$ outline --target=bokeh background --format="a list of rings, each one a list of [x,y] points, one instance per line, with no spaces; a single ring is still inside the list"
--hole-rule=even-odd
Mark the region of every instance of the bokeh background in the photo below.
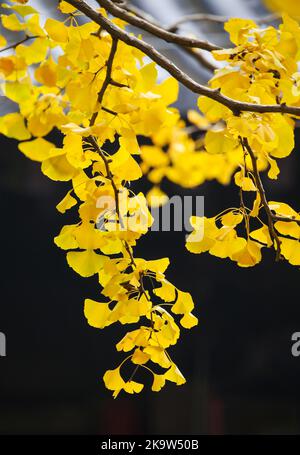
[[[286,263],[275,263],[272,252],[265,251],[263,262],[252,269],[242,269],[229,262],[205,255],[192,255],[184,249],[184,232],[153,232],[139,242],[136,254],[150,259],[167,256],[172,260],[168,276],[181,289],[192,292],[200,325],[190,331],[183,331],[181,341],[173,350],[173,356],[188,379],[187,384],[179,388],[170,384],[158,394],[146,391],[136,396],[121,395],[114,401],[109,391],[105,390],[102,381],[103,371],[116,365],[120,358],[113,345],[122,337],[122,327],[111,327],[101,331],[88,326],[83,314],[84,297],[97,298],[97,280],[80,278],[66,265],[65,254],[52,243],[62,225],[73,221],[73,215],[60,215],[54,208],[66,192],[67,185],[52,182],[41,174],[38,163],[31,162],[18,152],[16,141],[0,137],[0,176],[1,219],[0,228],[1,254],[0,329],[7,337],[7,357],[0,357],[0,434],[241,434],[246,433],[291,434],[300,433],[300,359],[291,355],[291,334],[300,330],[299,270]],[[168,24],[187,13],[204,11],[213,13],[257,18],[266,12],[258,1],[226,0],[177,0],[151,1],[141,0],[133,3],[146,9],[163,23]],[[296,130],[296,151],[283,162],[279,182],[265,184],[271,199],[286,201],[299,210],[299,191],[300,161],[297,156],[300,136]],[[234,188],[221,186],[215,182],[206,183],[195,191],[184,191],[165,181],[162,188],[170,194],[205,195],[205,213],[210,216],[227,207],[238,204],[238,195]],[[147,37],[161,50],[167,53],[196,79],[203,82],[209,75],[178,50]],[[226,43],[221,27],[187,24],[185,29],[195,31],[220,44]],[[178,105],[184,116],[186,108],[193,105],[195,98],[183,89]],[[55,13],[55,1],[35,1],[46,15]],[[0,109],[1,114],[12,108],[1,96]],[[61,139],[54,131],[50,138],[60,144]],[[141,182],[141,188],[147,188],[147,182]]]

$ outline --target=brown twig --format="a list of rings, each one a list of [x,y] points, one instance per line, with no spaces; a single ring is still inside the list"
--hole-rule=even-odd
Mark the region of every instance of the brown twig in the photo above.
[[[268,222],[269,233],[274,245],[276,253],[276,258],[277,262],[280,258],[281,248],[281,242],[278,236],[274,226],[274,216],[268,204],[266,196],[264,187],[259,173],[257,165],[257,158],[254,153],[246,137],[241,139],[241,143],[243,148],[249,155],[252,163],[253,173],[257,189],[260,195],[263,206],[267,216]]]
[[[123,30],[101,15],[88,6],[83,0],[66,0],[72,5],[108,32],[112,37],[117,38],[130,46],[137,48],[149,57],[160,66],[166,70],[176,79],[193,92],[197,94],[205,96],[218,102],[229,108],[236,115],[244,111],[260,113],[273,113],[290,114],[294,116],[300,116],[300,107],[289,106],[285,104],[276,104],[272,105],[248,103],[232,99],[224,95],[217,89],[212,89],[196,82],[152,46],[140,39],[139,39]]]
[[[300,220],[293,217],[287,217],[279,215],[273,214],[272,215],[272,216],[274,220],[275,221],[290,222],[294,222],[300,225]]]
[[[185,52],[192,57],[199,63],[209,71],[213,72],[218,68],[214,64],[207,59],[204,53],[199,49],[195,49],[188,47],[180,45],[179,47]],[[123,7],[127,11],[137,16],[142,18],[155,25],[158,25],[166,30],[169,28],[164,27],[156,21],[157,20],[150,15],[139,8],[134,6],[125,4]]]
[[[226,16],[202,13],[197,13],[195,14],[187,15],[182,17],[178,20],[169,26],[168,29],[171,32],[175,32],[178,30],[179,26],[185,23],[190,22],[210,22],[214,23],[223,24],[229,20],[230,18]],[[259,25],[268,23],[280,18],[280,15],[276,14],[271,14],[258,19],[252,19]]]
[[[114,181],[113,178],[109,165],[109,161],[105,155],[105,154],[101,148],[98,144],[96,140],[93,136],[88,136],[87,140],[94,149],[94,150],[98,152],[102,159],[104,163],[106,172],[106,178],[110,180],[114,193],[115,200],[116,206],[116,212],[120,220],[119,200],[118,195],[118,190]]]
[[[140,16],[133,15],[110,0],[97,0],[98,4],[102,7],[106,9],[110,14],[123,20],[134,26],[146,31],[155,36],[167,42],[181,45],[186,47],[199,48],[205,50],[211,51],[220,49],[220,47],[208,42],[209,41],[200,40],[189,37],[179,35],[171,32],[145,19]]]
[[[38,38],[38,36],[26,36],[26,37],[18,42],[8,46],[0,50],[0,52],[3,52],[11,49],[15,49],[17,46],[22,44],[28,41],[29,40]]]
[[[131,265],[136,266],[136,264],[134,260],[134,257],[133,257],[131,249],[127,241],[125,241],[125,248],[129,256],[131,261]]]
[[[112,81],[112,70],[114,58],[117,49],[118,39],[112,37],[112,43],[111,48],[108,59],[106,63],[106,75],[104,81],[100,90],[98,94],[97,102],[101,105],[105,93],[107,88]],[[90,122],[90,126],[94,125],[98,114],[98,110],[97,112],[94,112],[91,118]]]

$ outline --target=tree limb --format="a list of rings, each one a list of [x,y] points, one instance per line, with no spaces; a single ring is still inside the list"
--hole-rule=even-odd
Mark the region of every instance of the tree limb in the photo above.
[[[193,14],[184,16],[179,19],[169,26],[167,30],[171,32],[175,32],[178,30],[179,26],[187,22],[210,22],[214,23],[223,24],[229,20],[230,18],[226,16],[202,13]],[[259,25],[268,23],[280,18],[280,15],[276,14],[271,14],[258,19],[252,19]]]
[[[274,113],[289,114],[300,117],[300,107],[288,106],[284,104],[267,105],[250,103],[235,100],[224,95],[217,89],[212,89],[196,82],[191,77],[186,74],[173,63],[149,44],[139,39],[123,30],[114,24],[108,19],[104,17],[91,8],[83,0],[66,0],[72,5],[108,32],[113,37],[119,39],[128,45],[137,48],[149,57],[160,66],[166,70],[171,75],[194,93],[205,96],[218,102],[229,108],[234,114],[239,115],[242,111],[246,111],[260,113]]]
[[[268,225],[270,236],[273,242],[275,248],[276,254],[276,258],[277,262],[280,258],[281,248],[281,242],[275,229],[274,224],[274,216],[268,204],[263,184],[258,170],[257,163],[257,158],[254,153],[250,145],[249,144],[248,139],[244,137],[241,140],[242,146],[245,151],[247,151],[251,159],[254,177],[257,188],[265,211],[268,219]]]
[[[116,38],[112,37],[112,44],[110,52],[108,59],[106,63],[106,75],[104,81],[100,90],[98,94],[98,98],[97,100],[100,105],[101,105],[105,92],[107,88],[112,81],[112,69],[114,57],[117,49],[118,40]],[[90,122],[90,126],[94,126],[98,113],[99,112],[94,112],[94,113],[91,118]]]
[[[218,67],[213,64],[200,49],[196,49],[177,44],[182,50],[197,61],[201,66],[205,67],[208,71],[214,72]],[[150,14],[145,12],[139,8],[131,5],[125,4],[121,6],[127,11],[137,16],[142,18],[155,25],[158,25],[165,30],[169,30],[164,26],[158,24],[157,20],[150,15]]]
[[[106,9],[110,14],[123,20],[134,26],[146,31],[155,36],[167,42],[181,45],[187,47],[197,48],[210,51],[215,50],[220,50],[220,47],[206,41],[204,41],[185,36],[181,36],[175,33],[169,31],[145,19],[140,16],[133,15],[110,0],[97,0],[98,4],[102,7]]]

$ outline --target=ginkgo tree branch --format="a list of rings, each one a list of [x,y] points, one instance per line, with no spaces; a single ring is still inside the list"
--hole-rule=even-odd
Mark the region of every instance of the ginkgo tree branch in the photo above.
[[[98,4],[111,14],[127,22],[132,25],[141,29],[167,42],[177,44],[188,47],[197,48],[210,51],[222,49],[220,47],[207,41],[200,40],[190,37],[182,36],[175,33],[169,31],[145,19],[140,16],[133,15],[121,7],[114,3],[110,0],[97,0]]]
[[[181,49],[199,63],[203,67],[212,72],[218,68],[215,64],[206,57],[205,52],[200,49],[197,49],[185,46],[181,44],[177,44]],[[168,28],[159,24],[155,18],[154,18],[148,13],[135,6],[129,5],[126,3],[121,6],[127,11],[137,16],[142,18],[155,25],[158,25],[168,31]]]
[[[112,83],[112,68],[115,55],[117,48],[118,40],[114,38],[112,38],[112,44],[110,52],[108,59],[106,63],[106,75],[101,88],[98,94],[98,98],[97,100],[100,105],[101,105],[105,93],[108,86],[108,85]],[[94,126],[98,113],[99,112],[94,112],[94,113],[91,118],[90,125],[90,126]]]
[[[38,36],[37,35],[32,36],[28,36],[26,35],[23,39],[13,44],[9,45],[8,46],[1,49],[0,50],[1,53],[8,50],[14,49],[18,46],[30,40],[38,38]]]
[[[217,89],[210,88],[197,82],[185,73],[166,57],[149,44],[142,40],[128,33],[94,10],[82,0],[66,0],[72,5],[108,32],[112,37],[117,38],[127,44],[140,50],[156,63],[167,71],[171,75],[194,93],[205,96],[227,107],[237,116],[244,111],[259,113],[275,113],[288,114],[300,117],[300,107],[289,106],[285,104],[257,104],[238,101],[224,95]]]
[[[190,22],[210,22],[219,24],[223,24],[230,19],[226,16],[202,13],[195,13],[197,14],[192,14],[184,16],[179,19],[172,24],[168,27],[168,31],[172,32],[176,32],[178,30],[179,26],[185,23]],[[254,21],[258,24],[265,24],[273,21],[281,17],[277,14],[270,14]]]
[[[276,260],[280,260],[281,246],[281,242],[278,236],[274,226],[274,222],[273,215],[268,203],[266,196],[264,187],[259,173],[257,165],[257,159],[249,143],[247,138],[243,137],[242,140],[242,145],[244,149],[250,155],[252,165],[254,178],[257,189],[260,195],[261,201],[267,216],[268,221],[268,225],[270,236],[273,242],[276,252]]]
[[[106,64],[106,73],[105,78],[103,82],[97,97],[97,102],[101,105],[106,91],[109,85],[113,85],[121,88],[125,85],[120,84],[113,80],[112,76],[113,64],[118,44],[118,39],[112,38],[112,42],[110,52]],[[92,147],[101,157],[104,163],[105,168],[106,172],[106,177],[110,180],[111,184],[114,194],[115,203],[116,207],[116,213],[118,217],[121,227],[123,227],[122,217],[121,216],[119,204],[119,192],[114,180],[109,164],[110,162],[101,148],[98,144],[96,139],[92,136],[86,139]],[[129,245],[127,241],[124,241],[125,248],[131,260],[131,264],[135,266],[135,262]],[[95,111],[90,120],[90,126],[93,126],[95,123],[98,115],[98,111]],[[118,115],[112,111],[101,106],[101,110],[102,109],[114,115]]]
[[[268,221],[268,225],[269,233],[274,245],[276,253],[276,258],[277,262],[280,258],[281,252],[281,242],[274,226],[274,217],[267,200],[265,190],[258,170],[257,163],[257,158],[254,153],[249,143],[247,138],[243,137],[241,141],[243,149],[249,154],[251,160],[253,171],[254,178],[256,186],[260,196]]]

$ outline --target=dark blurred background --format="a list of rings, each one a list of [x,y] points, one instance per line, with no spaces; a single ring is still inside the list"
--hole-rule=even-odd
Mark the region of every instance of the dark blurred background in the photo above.
[[[101,331],[88,326],[83,313],[83,302],[86,297],[98,299],[97,279],[82,279],[67,266],[64,253],[54,245],[53,238],[63,225],[73,221],[73,215],[60,215],[54,208],[66,192],[67,185],[50,181],[41,174],[38,163],[31,162],[18,152],[16,141],[1,137],[0,170],[1,222],[0,226],[1,256],[0,330],[7,335],[7,357],[0,357],[0,434],[212,434],[245,433],[292,434],[300,432],[300,359],[291,355],[291,334],[300,330],[300,303],[298,297],[300,271],[286,263],[275,263],[272,252],[264,251],[264,261],[253,269],[242,269],[227,261],[205,255],[192,255],[184,249],[184,233],[152,232],[139,241],[136,254],[149,259],[168,256],[171,260],[168,276],[179,288],[191,292],[195,300],[199,326],[189,331],[182,330],[182,339],[172,351],[173,356],[187,378],[187,384],[181,387],[170,384],[158,394],[146,390],[135,396],[120,395],[115,401],[104,387],[102,377],[105,370],[116,366],[120,358],[113,345],[122,337],[123,329],[117,326]],[[224,14],[259,15],[258,2],[226,1],[226,8],[221,1],[174,1],[166,1],[166,9],[172,4],[176,17],[162,16],[162,22],[169,23],[184,12],[205,11]],[[204,194],[207,217],[239,203],[236,189],[209,182],[194,191],[184,191],[165,181],[162,188],[170,194]],[[266,184],[271,199],[286,201],[298,209],[300,163],[295,153],[283,163],[279,181]],[[140,0],[140,6],[152,5],[151,13],[155,14],[157,3]],[[222,42],[221,30],[210,30],[215,41]],[[186,94],[185,103],[191,105],[194,98]],[[205,74],[198,68],[198,80],[204,79]],[[2,114],[9,107],[1,100]],[[181,56],[177,50],[170,49],[179,60]],[[54,132],[51,139],[59,142],[60,138]],[[196,68],[190,65],[191,72],[195,76]],[[297,149],[300,137],[296,131]],[[182,60],[182,66],[190,64]]]

